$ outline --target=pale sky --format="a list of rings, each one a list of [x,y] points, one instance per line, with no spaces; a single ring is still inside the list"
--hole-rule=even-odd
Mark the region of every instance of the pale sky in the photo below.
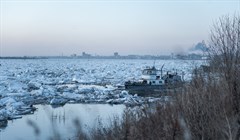
[[[83,0],[0,0],[1,16],[1,43],[0,52],[1,56],[42,56],[57,55],[81,54],[82,51],[96,55],[111,55],[115,52],[119,52],[120,55],[135,54],[145,54],[158,55],[182,52],[197,43],[203,40],[207,41],[209,37],[209,32],[212,25],[220,16],[228,14],[231,15],[240,13],[240,0],[175,0]]]

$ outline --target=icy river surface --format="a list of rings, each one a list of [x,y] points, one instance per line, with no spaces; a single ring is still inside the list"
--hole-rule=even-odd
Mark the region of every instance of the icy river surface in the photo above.
[[[20,124],[26,121],[26,114],[34,114],[27,117],[33,117],[44,131],[48,132],[44,125],[48,125],[42,117],[44,110],[49,110],[53,112],[60,110],[68,116],[70,111],[75,112],[80,111],[82,115],[80,120],[84,123],[88,122],[100,114],[100,116],[104,116],[106,111],[112,110],[119,113],[118,107],[107,105],[110,104],[139,105],[140,105],[146,102],[153,102],[159,100],[165,100],[165,98],[143,97],[131,94],[123,89],[119,88],[128,80],[138,80],[141,75],[141,71],[147,66],[154,66],[159,70],[164,64],[163,73],[170,71],[178,72],[180,75],[184,75],[184,80],[188,81],[191,77],[192,70],[205,62],[200,60],[196,61],[190,60],[156,60],[154,65],[154,60],[146,60],[94,59],[11,59],[0,59],[0,127],[7,127],[1,131],[1,137],[5,139],[11,139],[16,134],[22,134],[28,136],[28,132],[26,131],[32,132],[27,126],[26,124]],[[65,122],[66,119],[60,119],[56,122],[59,126],[61,128]],[[62,108],[51,109],[49,105],[58,106],[68,104]],[[80,105],[70,105],[67,103],[80,103]],[[90,114],[86,114],[89,107]],[[20,119],[12,121],[10,120],[20,118]],[[40,105],[42,104],[47,104],[47,106]],[[37,107],[38,110],[34,112]],[[99,110],[97,111],[91,111],[92,110]],[[72,108],[68,106],[73,106]]]

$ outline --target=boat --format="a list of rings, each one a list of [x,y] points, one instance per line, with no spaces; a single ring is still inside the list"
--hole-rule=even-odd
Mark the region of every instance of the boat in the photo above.
[[[146,67],[146,68],[142,70],[142,74],[141,78],[137,81],[129,81],[125,82],[125,88],[126,90],[143,91],[150,91],[154,90],[165,91],[165,90],[177,88],[181,86],[183,82],[183,77],[179,76],[177,72],[173,72],[167,71],[167,73],[163,75],[163,73],[162,71],[164,64],[161,69],[161,70],[156,69],[155,66],[150,67]],[[159,76],[159,71],[161,72]]]

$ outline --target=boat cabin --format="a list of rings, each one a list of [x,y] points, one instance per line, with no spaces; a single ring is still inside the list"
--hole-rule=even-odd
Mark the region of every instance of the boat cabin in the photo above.
[[[162,85],[164,84],[164,80],[162,79],[160,75],[159,75],[156,73],[160,70],[157,70],[154,66],[150,68],[150,67],[147,68],[142,71],[142,73],[141,80],[139,80],[143,83],[151,85]]]

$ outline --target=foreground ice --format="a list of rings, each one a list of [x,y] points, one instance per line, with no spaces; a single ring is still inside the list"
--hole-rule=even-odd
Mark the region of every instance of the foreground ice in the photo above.
[[[99,103],[122,104],[132,105],[137,104],[141,104],[145,102],[153,102],[160,99],[156,98],[145,98],[130,94],[124,90],[118,90],[116,86],[122,86],[125,81],[136,79],[140,77],[142,69],[146,66],[153,66],[153,60],[97,60],[93,59],[89,60],[81,59],[39,59],[37,60],[1,60],[0,71],[0,121],[10,119],[19,118],[25,114],[32,113],[36,109],[31,106],[35,104],[40,104],[63,105],[68,102],[73,103]],[[165,63],[164,71],[177,71],[185,74],[185,80],[189,80],[191,77],[191,73],[192,69],[202,64],[204,61],[162,60],[156,61],[155,66],[159,69]]]

